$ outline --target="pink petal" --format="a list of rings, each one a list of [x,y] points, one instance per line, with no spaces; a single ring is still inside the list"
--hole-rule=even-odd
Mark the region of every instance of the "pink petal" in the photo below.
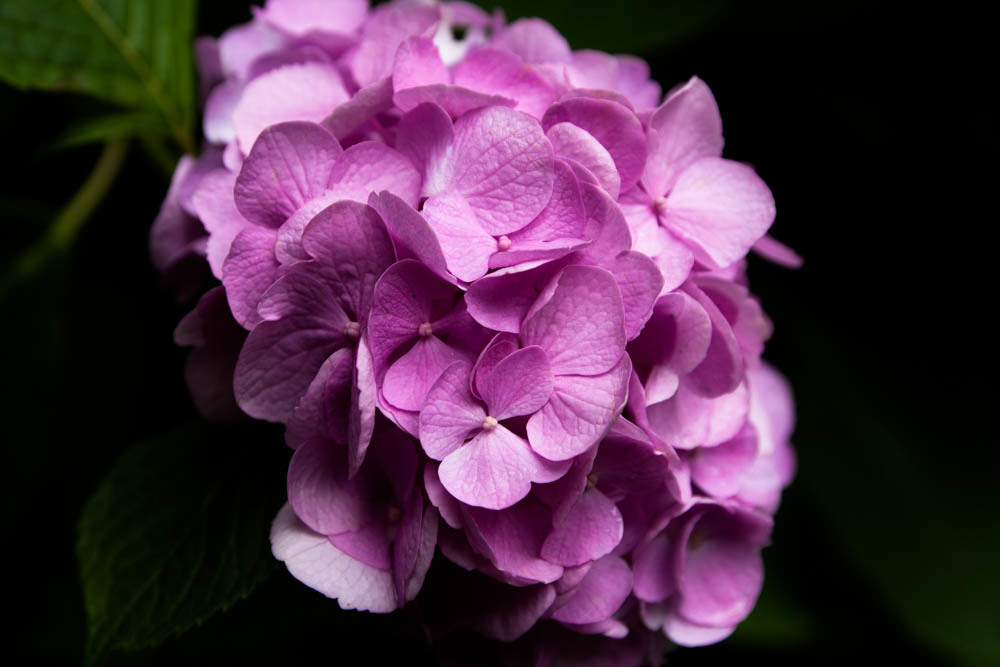
[[[391,570],[391,546],[387,533],[387,527],[384,520],[376,520],[362,526],[358,531],[346,532],[328,536],[329,541],[333,546],[347,555],[367,565],[380,570]]]
[[[216,86],[205,101],[203,127],[204,138],[209,142],[219,144],[227,144],[236,138],[236,133],[232,121],[233,111],[239,101],[243,91],[243,82],[237,79],[229,79]]]
[[[493,45],[506,49],[517,55],[527,63],[564,63],[569,62],[571,54],[569,45],[563,36],[549,23],[539,18],[523,18],[513,22],[502,30],[494,40]]]
[[[557,99],[557,93],[533,68],[525,66],[518,56],[508,51],[487,47],[472,51],[457,64],[454,73],[454,84],[487,94],[493,94],[516,100],[518,105],[514,108],[540,120],[546,109]]]
[[[620,291],[614,278],[608,271],[595,267],[575,265],[564,268],[548,289],[541,294],[521,327],[520,338],[524,346],[539,345],[548,356],[554,373],[558,375],[575,374],[599,374],[611,369],[621,358],[625,342],[624,315]]]
[[[542,557],[551,562],[568,567],[580,565],[600,558],[611,552],[619,543],[623,534],[623,524],[621,515],[615,504],[595,487],[584,492],[572,506],[563,521],[556,526],[546,539],[541,550]]]
[[[532,481],[550,481],[562,475],[569,467],[568,462],[564,465],[546,461],[533,452],[527,442],[501,425],[488,430],[482,430],[463,446],[446,456],[439,467],[439,474],[442,484],[456,499],[470,506],[491,509],[503,509],[511,506],[529,494]]]
[[[365,18],[368,8],[368,0],[337,0],[333,2],[326,0],[269,0],[259,15],[266,21],[292,34],[304,34],[314,30],[338,33],[351,33],[361,25]]]
[[[452,121],[448,113],[438,105],[431,103],[425,103],[404,114],[397,126],[396,141],[396,149],[408,158],[424,175],[422,194],[428,196],[447,189],[446,156],[454,136]]]
[[[285,311],[281,318],[260,323],[250,334],[240,353],[234,376],[234,390],[241,408],[251,416],[271,421],[286,421],[327,357],[336,349],[343,346],[343,332],[347,318],[325,286],[307,273],[290,273],[277,281],[261,300],[276,312]]]
[[[344,309],[356,322],[366,321],[371,305],[372,295],[376,281],[396,259],[390,238],[380,217],[371,207],[352,201],[345,200],[333,204],[316,215],[306,228],[302,237],[302,247],[317,263],[323,276],[327,279]]]
[[[340,399],[348,395],[355,364],[353,351],[349,348],[339,348],[325,361],[316,374],[286,425],[285,442],[294,449],[313,441],[325,443],[332,442],[343,446],[347,441],[347,417],[342,413],[348,401]],[[331,412],[328,407],[328,403],[335,403],[336,409]],[[328,415],[336,418],[328,420]]]
[[[583,237],[593,242],[579,253],[581,261],[603,266],[613,261],[621,252],[629,250],[631,246],[631,237],[628,225],[618,205],[598,186],[586,183],[580,183],[581,192],[587,217]]]
[[[719,627],[713,627],[703,626],[692,623],[675,613],[669,613],[664,620],[663,627],[664,632],[671,641],[680,646],[691,647],[705,646],[717,643],[730,636],[735,631],[735,626]]]
[[[393,405],[404,410],[419,411],[431,388],[446,368],[454,362],[463,360],[463,356],[434,336],[427,336],[419,339],[409,351],[391,365],[385,375],[382,386],[383,396]]]
[[[555,581],[563,574],[563,568],[540,558],[540,550],[545,537],[550,528],[549,514],[544,506],[532,497],[516,505],[500,511],[472,507],[465,510],[468,537],[473,546],[484,555],[501,571],[529,581],[548,583]]]
[[[565,161],[557,160],[554,164],[554,179],[552,196],[544,209],[529,225],[511,234],[510,237],[516,246],[526,241],[560,241],[568,239],[584,240],[585,215],[580,187],[571,169]]]
[[[547,129],[546,135],[552,143],[556,155],[576,162],[590,171],[608,194],[614,199],[618,199],[621,183],[617,167],[611,155],[598,141],[595,137],[585,130],[569,122],[559,122]]]
[[[712,299],[694,285],[689,284],[684,288],[708,314],[712,323],[711,338],[703,360],[688,374],[686,381],[691,389],[706,397],[710,398],[733,392],[743,379],[745,366],[739,342],[728,321]]]
[[[379,213],[383,219],[391,237],[398,257],[402,260],[411,258],[417,260],[439,277],[452,283],[456,280],[448,271],[446,260],[437,237],[424,217],[396,196],[388,192],[384,192],[377,196],[372,194],[369,202]]]
[[[716,498],[727,498],[734,495],[739,491],[750,466],[755,460],[758,450],[757,437],[753,428],[748,423],[734,438],[714,447],[695,449],[690,459],[690,463],[692,480],[705,492]]]
[[[221,278],[224,264],[236,235],[249,224],[236,208],[233,193],[236,175],[222,168],[208,173],[201,179],[197,188],[192,197],[192,206],[209,233],[206,254],[212,272],[217,278]]]
[[[609,268],[614,275],[622,295],[626,340],[633,340],[643,328],[652,313],[654,304],[663,286],[663,278],[658,267],[651,259],[639,252],[628,251],[619,255]]]
[[[424,487],[430,501],[438,510],[442,519],[452,528],[460,530],[463,526],[463,522],[461,508],[457,500],[452,497],[445,489],[441,483],[437,473],[438,463],[429,459],[425,464],[423,473]]]
[[[349,100],[337,106],[322,123],[337,139],[342,141],[357,131],[369,120],[378,114],[391,109],[393,92],[391,78],[387,77],[369,84],[360,90]]]
[[[477,216],[467,201],[456,193],[443,193],[426,200],[423,210],[424,217],[436,236],[450,272],[459,279],[471,282],[483,276],[489,268],[489,258],[497,249],[496,240],[483,229]]]
[[[587,450],[602,439],[623,410],[627,395],[628,380],[631,373],[631,365],[627,355],[623,355],[618,363],[604,374],[590,376],[560,375],[556,377],[552,396],[543,408],[528,420],[527,433],[532,449],[545,458],[554,461],[566,461]]]
[[[404,4],[388,4],[375,8],[362,30],[362,40],[356,52],[350,57],[349,64],[351,72],[359,85],[363,87],[392,73],[394,57],[401,43],[413,35],[432,36],[440,20],[440,8],[436,6],[422,5],[418,3],[406,3]]]
[[[744,257],[751,247],[763,236],[774,220],[776,208],[770,191],[752,168],[743,164],[719,158],[704,158],[691,165],[680,174],[667,200],[663,224],[692,247],[698,260],[712,268],[725,267]]]
[[[523,319],[537,299],[538,294],[546,285],[561,266],[562,262],[551,262],[534,269],[521,271],[509,268],[508,273],[498,271],[472,282],[464,298],[470,314],[480,325],[498,331],[516,333],[520,331]]]
[[[544,209],[551,195],[554,181],[552,148],[537,121],[522,113],[503,107],[494,106],[472,111],[462,116],[455,124],[454,143],[448,157],[450,186],[463,195],[485,230],[493,235],[507,234],[527,225]]]
[[[661,196],[669,192],[685,169],[701,158],[708,157],[718,158],[722,155],[723,142],[721,117],[713,95],[707,85],[695,76],[684,85],[671,92],[667,99],[651,116],[648,129],[649,155],[642,178],[646,191],[653,197]]]
[[[795,269],[800,268],[804,263],[803,259],[795,250],[775,239],[769,235],[765,234],[752,245],[752,250],[761,256],[770,261],[783,267]]]
[[[371,520],[371,503],[366,485],[360,479],[347,480],[343,449],[328,442],[313,441],[305,444],[297,449],[290,462],[288,473],[288,493],[289,501],[299,519],[314,531],[326,535],[359,530]]]
[[[530,415],[542,407],[549,399],[553,386],[553,375],[544,351],[535,345],[514,352],[504,358],[489,371],[478,385],[482,397],[488,407],[490,416],[499,421],[515,416]]]
[[[619,173],[621,191],[627,191],[639,180],[646,158],[646,138],[639,120],[632,111],[616,102],[589,98],[570,98],[549,108],[542,120],[543,127],[547,130],[558,123],[569,122],[590,133],[611,155]]]
[[[243,164],[235,185],[235,202],[238,209],[248,220],[264,226],[278,227],[307,201],[321,194],[327,189],[334,160],[342,151],[338,142],[327,130],[313,123],[301,122],[287,122],[269,128],[261,133]]]
[[[647,412],[651,428],[669,444],[679,449],[690,449],[700,446],[715,446],[735,436],[744,424],[748,409],[748,393],[744,383],[731,393],[714,398],[706,398],[690,389],[682,382],[674,396],[668,400],[649,406]]]
[[[441,460],[460,448],[471,432],[482,427],[486,414],[482,407],[475,401],[469,392],[468,385],[469,369],[464,363],[456,362],[446,369],[431,388],[420,412],[419,427],[421,445],[428,456],[437,460]]]
[[[375,427],[376,395],[377,390],[370,352],[363,337],[357,342],[356,365],[351,388],[348,427],[348,473],[351,478],[356,474],[364,460]]]
[[[574,624],[585,624],[606,620],[622,605],[632,589],[632,572],[624,560],[616,556],[606,556],[594,563],[571,599],[552,614],[552,618],[559,621]]]
[[[244,89],[240,100],[233,112],[233,122],[239,146],[245,153],[250,151],[260,133],[268,126],[287,121],[312,121],[317,123],[327,117],[336,106],[350,99],[337,70],[333,65],[319,62],[309,62],[298,64],[291,64],[271,70],[250,81]]]
[[[245,79],[253,62],[266,53],[277,49],[284,45],[286,39],[271,27],[261,22],[251,22],[231,28],[219,37],[219,58],[223,74],[234,79]]]
[[[674,547],[667,538],[667,534],[663,532],[658,535],[651,541],[637,549],[633,556],[634,593],[638,599],[651,603],[658,603],[667,599],[677,589],[674,577],[675,569],[672,552]]]
[[[354,145],[345,150],[336,160],[330,174],[330,183],[349,189],[355,189],[364,192],[364,203],[370,192],[380,192],[387,190],[411,205],[416,205],[421,185],[421,177],[411,162],[400,153],[382,143],[366,141]]]
[[[245,328],[252,329],[260,322],[261,318],[257,310],[261,297],[277,278],[278,263],[274,256],[275,231],[255,225],[249,225],[233,239],[229,253],[223,265],[222,280],[234,318]]]
[[[290,573],[305,584],[331,598],[337,598],[342,609],[355,609],[385,613],[397,608],[391,571],[371,567],[347,555],[333,546],[327,538],[308,529],[295,515],[290,505],[286,504],[277,515],[271,530],[271,541],[272,551],[278,560],[284,561]]]

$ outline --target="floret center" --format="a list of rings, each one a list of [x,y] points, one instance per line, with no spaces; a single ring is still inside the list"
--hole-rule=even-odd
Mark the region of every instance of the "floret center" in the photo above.
[[[360,323],[352,321],[349,321],[344,327],[344,335],[349,338],[356,339],[360,337],[361,329]]]
[[[482,425],[482,429],[488,431],[494,429],[498,425],[498,421],[492,416],[487,416],[484,420]]]
[[[666,213],[668,204],[666,197],[659,197],[654,200],[652,204],[652,208],[654,212],[657,216],[662,216]]]
[[[499,250],[504,251],[508,250],[513,245],[511,240],[508,236],[504,235],[498,238],[497,245]]]
[[[433,334],[433,326],[429,322],[425,322],[420,324],[418,328],[418,332],[419,336],[423,337],[427,337]]]

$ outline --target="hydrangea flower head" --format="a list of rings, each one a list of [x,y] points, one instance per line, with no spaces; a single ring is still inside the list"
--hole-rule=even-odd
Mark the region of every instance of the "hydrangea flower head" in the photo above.
[[[467,635],[517,645],[542,662],[586,650],[613,665],[657,661],[665,643],[692,646],[723,640],[750,613],[763,583],[761,550],[767,543],[782,490],[794,475],[792,397],[786,381],[760,358],[773,326],[748,288],[745,258],[751,248],[785,266],[802,260],[766,235],[776,213],[770,191],[751,167],[722,158],[721,114],[707,85],[696,76],[664,96],[641,59],[572,48],[554,27],[539,19],[506,20],[464,3],[397,0],[371,8],[362,0],[268,0],[248,23],[198,43],[206,97],[202,156],[182,159],[150,238],[156,265],[175,286],[203,268],[219,281],[177,328],[177,342],[193,347],[186,375],[201,412],[214,419],[245,415],[283,424],[289,448],[288,499],[271,528],[272,551],[298,579],[347,608],[387,613],[419,597],[429,630],[440,641]]]

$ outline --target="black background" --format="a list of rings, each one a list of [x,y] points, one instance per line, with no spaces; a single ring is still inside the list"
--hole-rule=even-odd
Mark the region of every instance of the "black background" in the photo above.
[[[860,2],[669,2],[652,5],[624,0],[599,6],[568,2],[507,3],[508,17],[536,14],[549,19],[579,48],[590,46],[642,54],[666,89],[696,73],[711,85],[723,113],[727,157],[753,163],[775,194],[779,213],[772,233],[805,256],[805,268],[792,272],[752,259],[750,281],[777,327],[765,355],[792,379],[798,403],[799,475],[785,496],[771,547],[765,553],[768,579],[757,611],[731,639],[717,646],[674,653],[673,665],[714,665],[755,658],[775,664],[984,665],[1000,663],[998,472],[1000,455],[992,426],[997,409],[995,227],[997,220],[996,54],[987,17],[958,2],[918,11],[915,4]],[[138,146],[132,146],[126,167],[67,257],[43,277],[18,289],[2,303],[6,599],[14,617],[12,649],[18,663],[79,663],[87,633],[74,546],[79,510],[120,453],[132,443],[185,421],[194,414],[182,380],[183,353],[171,343],[171,330],[184,310],[161,285],[147,257],[147,233],[169,179]],[[433,664],[403,612],[386,618],[346,613],[278,570],[253,597],[158,649],[116,659],[122,664],[356,662],[347,656],[361,646],[367,663]],[[53,153],[44,148],[70,122],[104,107],[74,96],[19,92],[0,85],[0,123],[4,152],[0,176],[1,263],[7,264],[35,239],[82,181],[100,150],[91,146]],[[249,16],[244,2],[203,1],[199,32],[216,34]]]

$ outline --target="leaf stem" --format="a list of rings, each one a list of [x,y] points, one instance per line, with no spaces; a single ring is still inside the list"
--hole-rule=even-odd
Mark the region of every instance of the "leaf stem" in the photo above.
[[[89,176],[72,198],[60,212],[44,236],[32,246],[11,265],[0,280],[0,299],[6,297],[10,290],[19,283],[36,275],[53,256],[67,250],[72,244],[83,225],[106,195],[122,166],[127,152],[127,140],[117,139],[106,142],[103,150]]]

